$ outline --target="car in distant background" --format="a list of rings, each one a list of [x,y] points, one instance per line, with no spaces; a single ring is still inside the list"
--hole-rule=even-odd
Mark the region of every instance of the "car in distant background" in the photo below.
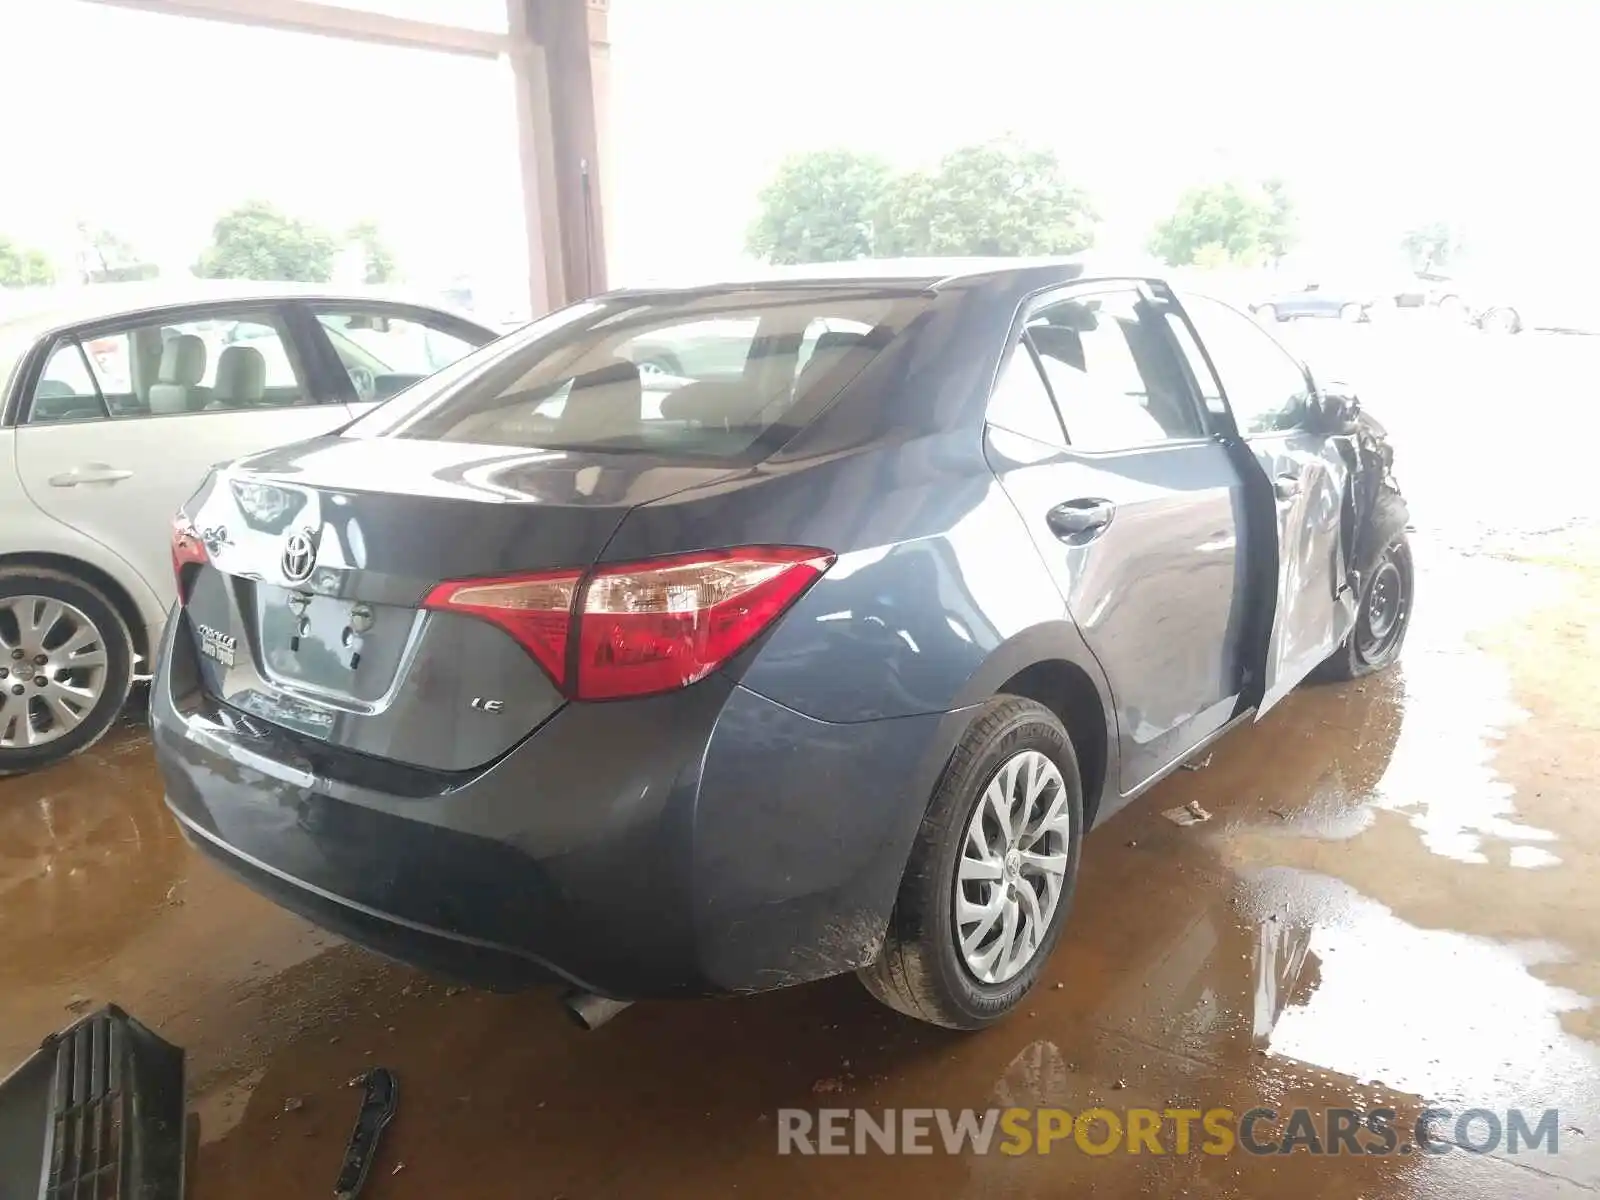
[[[1327,286],[1313,280],[1297,291],[1282,293],[1249,306],[1252,314],[1265,321],[1283,321],[1300,318],[1336,318],[1351,322],[1366,322],[1371,320],[1372,311],[1379,303],[1378,298],[1369,292],[1338,286]]]
[[[1436,271],[1418,271],[1408,280],[1401,283],[1392,300],[1396,308],[1415,308],[1430,307],[1437,308],[1443,315],[1460,317],[1465,315],[1465,306],[1460,285],[1452,278]]]
[[[1473,321],[1488,332],[1518,333],[1528,329],[1567,333],[1600,335],[1600,297],[1588,283],[1587,275],[1575,274],[1567,277],[1534,281],[1499,282],[1483,289],[1481,298],[1473,311]]]
[[[176,598],[169,557],[171,516],[216,462],[336,430],[389,396],[495,339],[492,329],[451,312],[379,292],[334,291],[306,285],[184,281],[180,283],[109,284],[31,296],[0,318],[0,776],[45,765],[87,748],[113,723]],[[247,493],[239,498],[267,523],[295,515],[268,511]]]

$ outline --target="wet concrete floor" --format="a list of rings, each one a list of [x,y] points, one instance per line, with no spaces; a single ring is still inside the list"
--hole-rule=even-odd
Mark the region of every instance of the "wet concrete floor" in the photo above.
[[[194,857],[168,820],[137,718],[78,761],[0,784],[0,1068],[89,1004],[114,1000],[189,1050],[191,1105],[202,1119],[191,1194],[199,1200],[327,1195],[357,1106],[348,1080],[378,1062],[398,1072],[401,1102],[366,1194],[378,1200],[445,1197],[1052,1197],[1056,1196],[1555,1197],[1600,1191],[1600,826],[1594,815],[1600,764],[1600,539],[1573,521],[1557,534],[1506,525],[1463,533],[1467,513],[1443,482],[1459,464],[1419,454],[1419,617],[1399,670],[1359,685],[1303,688],[1260,724],[1226,740],[1202,770],[1181,772],[1090,836],[1067,932],[1026,1010],[986,1033],[961,1036],[920,1026],[877,1006],[851,978],[744,1000],[636,1006],[595,1034],[577,1031],[544,991],[508,997],[457,989],[375,958],[270,906]],[[1396,1108],[1401,1129],[1423,1108],[1559,1111],[1558,1151],[1342,1156],[1086,1155],[1064,1143],[1049,1155],[780,1157],[776,1116],[782,1108],[1012,1107]],[[1196,800],[1213,818],[1181,828],[1160,813]]]

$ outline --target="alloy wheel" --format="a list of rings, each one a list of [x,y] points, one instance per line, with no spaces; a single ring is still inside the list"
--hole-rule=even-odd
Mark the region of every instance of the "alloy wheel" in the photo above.
[[[982,984],[1001,984],[1013,978],[1031,962],[1046,938],[1060,902],[1065,881],[1072,828],[1067,788],[1057,765],[1043,753],[1027,749],[1004,761],[980,797],[962,839],[954,896],[954,929],[960,955],[968,971]]]
[[[95,708],[106,688],[109,655],[101,631],[81,609],[64,601],[40,595],[18,595],[0,599],[0,748],[26,748],[48,744],[77,728]]]

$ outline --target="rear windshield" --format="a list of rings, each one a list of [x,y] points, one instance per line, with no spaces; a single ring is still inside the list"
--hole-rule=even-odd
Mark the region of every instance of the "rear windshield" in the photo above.
[[[384,436],[514,447],[739,459],[792,434],[834,397],[927,303],[924,293],[832,288],[618,297],[575,305],[482,349],[346,428],[346,436]]]

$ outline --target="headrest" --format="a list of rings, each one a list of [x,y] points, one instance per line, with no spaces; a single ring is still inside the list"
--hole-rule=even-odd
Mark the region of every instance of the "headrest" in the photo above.
[[[739,382],[710,380],[687,384],[667,395],[661,402],[662,417],[672,420],[692,420],[703,424],[725,426],[745,424],[761,407],[760,399],[745,385]]]
[[[866,340],[867,334],[851,331],[826,331],[819,336],[814,348],[813,357],[829,351],[841,352],[859,345]]]
[[[572,393],[587,390],[616,387],[641,389],[641,377],[639,367],[630,361],[618,358],[613,359],[590,371],[575,377],[570,388]]]
[[[848,331],[828,331],[819,336],[811,356],[795,382],[795,394],[799,395],[839,363],[849,351],[863,344],[868,339],[866,334]]]
[[[219,356],[213,391],[216,398],[237,403],[254,403],[260,401],[265,394],[266,361],[264,355],[254,347],[233,345],[224,349]]]
[[[1028,334],[1040,354],[1078,368],[1085,369],[1085,356],[1080,335],[1076,330],[1063,326],[1047,324],[1029,326]]]
[[[200,336],[192,334],[179,334],[168,340],[163,348],[158,377],[161,383],[189,386],[197,385],[205,374],[207,352],[205,343]]]
[[[559,420],[559,427],[562,437],[572,441],[595,440],[601,441],[637,434],[642,415],[643,390],[638,366],[626,360],[614,359],[599,367],[574,378]]]

